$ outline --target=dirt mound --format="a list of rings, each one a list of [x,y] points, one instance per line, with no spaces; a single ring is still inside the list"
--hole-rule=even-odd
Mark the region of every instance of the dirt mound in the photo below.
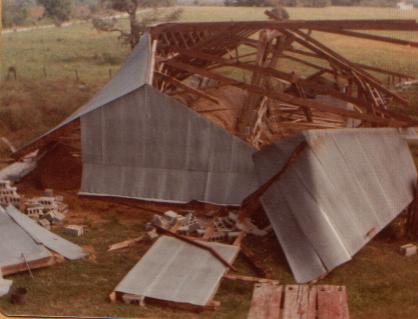
[[[59,144],[49,152],[40,160],[35,173],[40,183],[43,188],[51,188],[55,190],[75,190],[80,188],[82,169],[81,159],[78,151],[71,147],[63,144]]]

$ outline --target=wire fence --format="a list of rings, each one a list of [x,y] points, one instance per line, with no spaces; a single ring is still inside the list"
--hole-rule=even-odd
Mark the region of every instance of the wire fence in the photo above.
[[[118,68],[114,67],[108,67],[96,68],[93,70],[70,67],[72,68],[64,67],[49,67],[44,65],[42,66],[31,67],[30,69],[24,68],[20,68],[17,66],[2,67],[0,70],[0,81],[2,82],[24,80],[69,80],[77,82],[93,82],[110,80],[117,71]]]

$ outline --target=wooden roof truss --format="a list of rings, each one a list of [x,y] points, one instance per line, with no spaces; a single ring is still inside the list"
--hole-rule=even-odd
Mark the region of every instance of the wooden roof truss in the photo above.
[[[272,139],[290,132],[312,128],[330,128],[344,126],[348,118],[356,121],[356,126],[367,127],[387,126],[400,127],[414,126],[416,122],[400,111],[409,105],[407,100],[384,85],[382,75],[390,78],[390,83],[415,78],[409,75],[351,61],[316,39],[312,32],[329,33],[418,48],[418,43],[365,33],[380,30],[414,31],[418,29],[417,22],[410,20],[346,20],[296,21],[265,21],[197,23],[169,23],[156,26],[150,29],[155,55],[152,85],[169,95],[178,96],[186,93],[218,104],[218,99],[206,92],[208,87],[231,85],[247,90],[248,96],[239,113],[235,134],[259,148]],[[353,104],[351,109],[323,103],[314,98],[318,95],[325,95]],[[303,65],[310,74],[299,74],[292,70],[285,70],[288,63]],[[223,111],[222,106],[213,112]],[[189,81],[197,77],[199,81]]]

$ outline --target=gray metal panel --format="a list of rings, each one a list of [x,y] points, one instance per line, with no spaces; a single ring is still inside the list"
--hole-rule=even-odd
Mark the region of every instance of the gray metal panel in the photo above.
[[[46,136],[88,113],[129,93],[141,87],[146,83],[150,65],[151,52],[150,43],[150,37],[147,32],[141,39],[139,43],[132,52],[116,75],[85,105],[80,108],[58,125],[38,138],[28,143],[25,147],[32,144]]]
[[[81,124],[83,163],[82,194],[114,196],[161,201],[186,202],[193,200],[220,204],[239,205],[243,199],[258,187],[252,155],[256,151],[251,146],[212,123],[200,115],[174,99],[145,84],[145,86],[97,110],[82,117]]]
[[[116,292],[126,293],[163,300],[202,306],[207,305],[216,292],[219,283],[227,269],[220,261],[207,251],[180,240],[172,237],[162,236],[157,241],[147,252],[138,263],[126,276],[115,289]],[[239,247],[217,243],[211,243],[203,242],[217,251],[223,258],[229,262],[233,262],[239,251]]]
[[[43,245],[49,249],[53,251],[58,253],[68,259],[73,260],[79,259],[84,257],[88,255],[82,248],[68,241],[57,235],[56,235],[39,225],[29,217],[23,214],[13,206],[9,205],[6,209],[8,215],[25,231],[37,242]]]
[[[24,162],[15,162],[0,170],[0,180],[9,180],[14,182],[18,181],[35,169],[36,165],[36,161],[28,161]]]
[[[22,255],[23,254],[28,262],[36,261],[41,259],[50,257],[51,255],[48,250],[41,245],[37,243],[17,224],[8,216],[4,209],[0,207],[0,268],[24,263],[24,259]]]
[[[308,147],[277,182],[262,196],[262,203],[282,246],[297,281],[304,282],[317,278],[321,271],[317,258],[322,262],[324,274],[347,261],[369,241],[368,233],[372,230],[379,232],[413,200],[413,190],[417,177],[416,169],[407,144],[402,138],[397,129],[340,129],[338,130],[316,130],[304,132],[285,140],[278,141],[255,154],[254,158],[260,182],[265,182],[280,170],[295,147],[303,140],[307,141]]]
[[[277,184],[273,184],[261,199],[262,205],[267,213],[272,212],[277,214],[273,217],[269,215],[274,230],[280,244],[285,254],[293,275],[298,282],[308,282],[313,278],[317,278],[327,271],[317,253],[295,219],[293,215],[285,212],[290,210],[286,201],[284,200],[283,191]],[[278,206],[281,210],[280,214],[276,212]]]

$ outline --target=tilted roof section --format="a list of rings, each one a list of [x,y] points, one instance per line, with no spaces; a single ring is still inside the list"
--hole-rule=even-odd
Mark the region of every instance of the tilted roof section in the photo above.
[[[150,51],[150,37],[147,32],[141,39],[139,44],[135,48],[124,64],[116,75],[85,105],[80,108],[58,125],[41,136],[30,142],[22,148],[23,149],[41,139],[62,128],[86,114],[127,94],[143,86],[147,81],[147,76],[149,75],[151,54]],[[17,153],[18,153],[22,150],[18,150]]]
[[[83,164],[83,172],[81,194],[101,196],[115,196],[140,199],[184,203],[194,200],[225,205],[240,205],[243,199],[258,188],[252,155],[257,150],[239,138],[230,134],[207,119],[173,98],[148,85],[143,87],[81,118],[81,125]]]
[[[261,201],[286,256],[297,282],[302,283],[315,279],[349,260],[377,233],[390,223],[413,199],[413,192],[417,177],[415,165],[406,142],[402,138],[397,129],[371,129],[348,129],[307,131],[275,143],[256,153],[254,157],[260,183],[264,183],[280,170],[293,150],[304,140],[309,145],[292,164],[281,178],[262,196]]]

